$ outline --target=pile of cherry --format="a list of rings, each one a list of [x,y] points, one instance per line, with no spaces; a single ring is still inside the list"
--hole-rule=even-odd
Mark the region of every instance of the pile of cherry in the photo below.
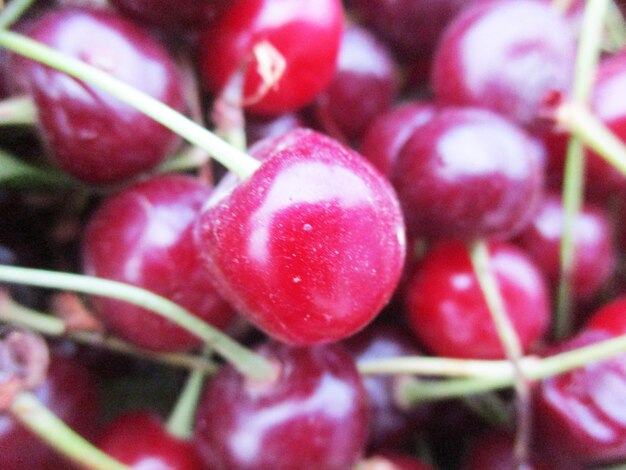
[[[0,12],[0,322],[0,468],[6,470],[83,467],[102,469],[427,469],[592,468],[626,462],[626,308],[624,265],[626,188],[621,140],[626,141],[626,39],[620,2],[527,0],[195,0],[11,1]],[[107,385],[133,377],[133,404],[150,403],[167,387],[183,392],[167,423],[160,410],[128,407]],[[591,55],[600,56],[592,71],[578,68],[598,13],[601,23]],[[43,404],[76,433],[31,409]],[[173,378],[173,384],[140,385],[150,375]],[[99,394],[107,401],[107,423],[102,423]],[[618,139],[595,138],[597,128]]]

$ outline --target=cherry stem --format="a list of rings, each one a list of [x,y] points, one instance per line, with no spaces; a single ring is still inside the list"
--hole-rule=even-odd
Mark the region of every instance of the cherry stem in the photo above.
[[[67,290],[112,298],[130,303],[152,311],[171,321],[202,340],[230,362],[237,370],[247,377],[258,380],[265,380],[273,378],[275,373],[273,367],[266,359],[242,346],[223,333],[198,318],[182,307],[167,299],[141,288],[115,281],[90,276],[3,265],[0,265],[0,280],[5,282],[23,284],[48,288]]]
[[[557,292],[557,303],[554,328],[556,339],[564,338],[570,335],[572,328],[572,275],[574,267],[575,253],[575,237],[574,233],[575,223],[582,206],[584,190],[584,173],[585,161],[583,145],[579,138],[573,136],[569,142],[565,164],[563,189],[564,223],[563,234],[560,247],[560,274]],[[598,0],[586,3],[577,54],[573,95],[574,103],[585,105],[591,93],[601,49],[602,36],[609,0]]]
[[[95,67],[61,53],[27,37],[10,31],[0,31],[0,46],[8,49],[16,53],[65,73],[77,79],[102,89],[118,99],[140,111],[179,135],[191,143],[205,150],[221,163],[243,179],[247,178],[257,170],[261,163],[244,152],[227,143],[205,128],[157,100]]]
[[[611,52],[619,52],[626,44],[626,26],[624,23],[624,17],[621,11],[615,2],[616,1],[610,1],[608,7],[608,11],[605,18],[605,24],[608,35],[609,43],[604,47]]]
[[[44,187],[68,189],[81,187],[79,184],[63,173],[50,168],[41,168],[31,165],[0,149],[0,182],[3,186],[19,188],[35,188],[40,189]]]
[[[463,398],[463,402],[470,410],[494,427],[508,427],[510,423],[510,411],[503,399],[493,392],[485,392],[484,394],[467,396]]]
[[[0,29],[7,29],[11,27],[25,12],[34,2],[34,0],[13,0],[5,6],[0,14]]]
[[[28,429],[49,445],[78,464],[82,467],[98,470],[131,470],[128,466],[122,464],[97,448],[71,429],[47,408],[32,394],[28,392],[20,392],[13,401],[10,410],[12,416]]]
[[[16,96],[0,101],[0,126],[7,126],[24,125],[31,126],[35,124],[37,119],[37,111],[34,103],[31,97],[27,96]]]
[[[74,341],[162,364],[194,370],[200,370],[206,373],[214,373],[217,369],[216,365],[204,358],[180,353],[158,353],[141,349],[115,337],[103,335],[95,332],[74,330],[68,331],[65,323],[62,319],[24,307],[3,294],[0,298],[0,321],[31,330],[47,336],[60,337],[66,337]]]
[[[528,450],[530,445],[531,427],[531,405],[530,388],[520,364],[523,352],[519,339],[508,315],[494,274],[490,266],[490,255],[485,241],[477,241],[471,245],[469,251],[471,260],[477,279],[486,301],[490,313],[506,355],[513,367],[515,379],[517,422],[517,428],[514,453],[519,469],[528,461]]]
[[[193,435],[193,423],[197,406],[203,387],[206,375],[204,371],[198,369],[191,372],[187,380],[175,406],[167,422],[166,426],[170,434],[181,439],[190,439]],[[210,353],[206,349],[204,353]]]
[[[452,379],[444,381],[421,380],[417,379],[406,380],[399,386],[398,395],[403,403],[412,405],[421,402],[431,401],[461,397],[473,394],[510,387],[515,382],[515,373],[511,364],[507,361],[472,361],[484,363],[485,367],[489,366],[494,367],[494,374],[490,377],[484,377],[457,379]],[[611,358],[620,353],[626,352],[626,334],[590,345],[541,359],[530,356],[521,359],[520,364],[526,378],[532,380],[540,380],[564,373],[589,364]]]

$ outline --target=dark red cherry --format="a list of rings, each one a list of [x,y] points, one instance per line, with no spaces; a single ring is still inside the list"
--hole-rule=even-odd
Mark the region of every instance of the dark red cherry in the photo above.
[[[106,427],[99,439],[97,444],[99,448],[119,461],[137,470],[200,470],[202,466],[193,444],[189,441],[181,440],[169,434],[160,418],[149,412],[134,411],[126,413],[118,417]]]
[[[390,177],[392,173],[399,153],[416,128],[424,124],[434,116],[436,109],[434,105],[424,102],[410,101],[398,105],[375,119],[364,134],[359,147],[360,152],[385,176]]]
[[[611,224],[607,213],[599,207],[589,204],[585,204],[575,220],[574,233],[576,248],[572,280],[573,295],[580,300],[587,300],[595,296],[611,277],[616,265],[617,251],[613,241]],[[564,211],[561,196],[557,194],[551,194],[544,199],[537,214],[531,223],[517,238],[516,243],[527,252],[542,271],[551,285],[556,288],[560,275],[560,248],[564,222]]]
[[[294,130],[280,137],[259,142],[250,152],[265,163],[255,173],[228,194],[226,188],[218,186],[196,223],[196,240],[197,248],[225,299],[267,334],[284,342],[303,345],[337,340],[352,335],[369,323],[389,300],[398,282],[402,269],[405,249],[404,228],[396,197],[386,180],[359,155],[326,136],[309,130]]]
[[[517,469],[514,454],[515,436],[505,431],[490,431],[480,436],[472,442],[463,462],[462,470],[513,470]],[[556,470],[556,468],[546,466],[538,457],[534,456],[526,464],[523,470],[547,470],[550,468]]]
[[[387,449],[401,446],[409,437],[412,432],[417,432],[430,416],[428,406],[423,406],[412,408],[401,407],[397,402],[395,392],[397,377],[386,375],[372,375],[363,377],[363,382],[367,392],[370,413],[369,426],[369,447],[377,449]],[[360,333],[342,343],[357,362],[363,360],[422,355],[415,345],[416,341],[404,330],[397,326],[387,325],[375,323]]]
[[[70,427],[81,435],[89,439],[94,437],[97,431],[99,411],[99,394],[95,383],[86,369],[77,362],[66,357],[52,356],[46,381],[32,392],[39,400]],[[37,437],[24,428],[6,413],[0,413],[0,467],[4,470],[29,470],[47,468],[53,469],[70,468],[70,464],[59,456]]]
[[[83,245],[83,261],[85,273],[142,287],[165,297],[185,307],[201,318],[221,328],[229,324],[233,316],[232,310],[216,293],[208,274],[194,247],[191,227],[211,192],[211,188],[192,177],[171,175],[155,178],[128,188],[107,200],[92,216],[86,229]],[[93,303],[96,310],[106,324],[121,336],[142,347],[160,351],[189,349],[201,345],[201,340],[152,312],[130,304],[104,297],[94,297]]]
[[[343,470],[353,468],[364,452],[367,432],[367,397],[353,360],[345,351],[336,345],[299,348],[273,343],[266,343],[256,350],[273,363],[278,371],[277,378],[268,382],[254,382],[245,378],[231,366],[224,367],[209,383],[200,402],[196,418],[195,435],[200,454],[207,467],[216,470],[231,470],[260,469]]]
[[[38,112],[39,127],[53,159],[60,167],[80,180],[94,184],[105,184],[126,180],[155,167],[173,150],[180,140],[176,135],[140,112],[97,89],[35,62],[14,56],[10,72],[33,96]],[[181,81],[174,63],[163,48],[147,33],[121,17],[110,12],[83,8],[67,8],[52,11],[32,23],[26,31],[29,36],[69,56],[83,61],[109,73],[179,111],[184,109]]]
[[[549,4],[534,0],[494,1],[479,2],[469,7],[453,20],[440,42],[434,58],[432,82],[437,98],[445,104],[481,106],[496,111],[525,126],[537,127],[547,100],[568,92],[572,80],[575,51],[575,41],[568,23],[558,11]]]
[[[312,2],[305,0],[240,0],[232,4],[202,35],[200,49],[200,65],[204,81],[212,92],[219,93],[234,75],[245,69],[245,81],[244,94],[247,100],[255,102],[247,107],[249,111],[261,114],[279,114],[296,109],[310,102],[333,78],[343,25],[343,12],[340,0],[319,0]],[[254,56],[253,48],[264,41],[268,42],[283,57],[285,69],[280,79],[264,92],[259,69],[260,64]]]
[[[126,16],[140,23],[167,31],[178,31],[182,32],[206,27],[229,3],[225,0],[112,0],[111,4]]]
[[[626,458],[626,414],[623,404],[626,400],[626,363],[624,354],[619,354],[607,360],[592,363],[567,373],[544,379],[536,390],[535,399],[535,441],[544,453],[557,460],[571,461],[585,468],[597,464]],[[598,327],[599,320],[592,317],[590,324],[575,337],[556,347],[549,350],[546,354],[554,354],[584,347],[626,333],[623,319],[603,321],[612,324],[610,330]],[[613,305],[606,307],[612,310],[609,314],[624,317],[625,311],[623,298],[618,309]]]
[[[496,359],[505,357],[502,346],[471,263],[467,247],[460,243],[447,242],[437,245],[423,258],[417,271],[409,282],[405,302],[408,319],[415,334],[426,347],[437,355],[464,358]],[[496,278],[507,313],[519,338],[522,347],[526,352],[546,333],[550,319],[550,305],[544,280],[539,270],[521,250],[508,244],[491,244],[489,248],[490,254],[490,266]]]
[[[315,99],[313,108],[318,121],[327,134],[347,142],[359,139],[374,118],[391,106],[397,90],[397,79],[395,65],[389,53],[381,43],[365,29],[357,26],[350,26],[344,30],[340,48],[336,72],[332,81]]]
[[[399,153],[392,175],[392,180],[403,208],[409,234],[436,240],[443,238],[469,239],[487,237],[507,238],[524,228],[530,221],[542,196],[543,180],[543,169],[537,153],[537,144],[519,128],[490,111],[473,108],[449,108],[438,112],[426,123],[414,129]]]

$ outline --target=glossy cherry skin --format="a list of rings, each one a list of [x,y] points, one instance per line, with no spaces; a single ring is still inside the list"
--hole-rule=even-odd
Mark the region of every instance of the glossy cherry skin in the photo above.
[[[544,453],[556,459],[571,461],[586,468],[592,463],[609,462],[626,457],[626,429],[623,403],[626,398],[626,364],[624,354],[619,354],[605,361],[595,362],[567,373],[552,377],[542,381],[535,394],[535,416],[536,428],[534,433],[537,444]],[[588,346],[597,342],[614,338],[617,332],[609,332],[601,328],[590,327],[584,329],[575,337],[548,351],[547,354],[554,354]],[[624,300],[618,314],[624,315]],[[620,335],[626,334],[626,330],[622,329]]]
[[[359,150],[384,176],[391,177],[398,156],[402,148],[415,129],[429,121],[436,113],[436,105],[426,102],[409,101],[398,105],[377,117],[371,124],[365,133],[360,143]]]
[[[99,395],[95,382],[84,367],[74,360],[58,356],[52,356],[47,378],[43,384],[33,391],[34,395],[59,418],[81,435],[87,438],[93,438],[97,431],[99,411]],[[6,470],[21,470],[70,468],[70,464],[59,456],[46,444],[19,424],[6,413],[0,413],[0,443],[1,469]]]
[[[447,242],[437,245],[425,256],[408,286],[405,301],[407,316],[414,333],[429,350],[438,355],[462,358],[493,359],[504,359],[504,352],[484,297],[473,269],[466,246],[460,243]],[[489,245],[491,268],[496,278],[507,313],[519,338],[523,350],[527,351],[547,332],[550,316],[550,305],[545,282],[539,270],[521,250],[510,245],[502,243]]]
[[[367,392],[370,413],[369,426],[369,447],[376,449],[387,449],[399,446],[407,440],[412,432],[417,432],[420,427],[425,424],[430,415],[428,406],[421,406],[410,409],[404,408],[397,404],[395,395],[396,377],[387,375],[372,375],[363,377],[363,382]],[[342,343],[347,350],[354,358],[355,362],[363,360],[422,355],[421,351],[417,348],[415,339],[398,326],[375,323]]]
[[[575,220],[574,229],[574,236],[576,248],[572,280],[573,296],[579,300],[588,300],[597,294],[610,278],[616,266],[617,252],[612,235],[612,229],[608,214],[600,207],[585,203]],[[537,214],[531,223],[516,239],[516,243],[526,251],[542,271],[552,287],[557,287],[560,275],[560,248],[564,222],[564,211],[561,196],[557,194],[550,194],[542,202]]]
[[[191,228],[203,205],[212,192],[210,187],[189,176],[168,175],[158,177],[130,187],[105,201],[92,216],[86,229],[83,242],[83,261],[85,273],[142,287],[174,301],[206,321],[221,328],[227,326],[233,318],[233,311],[218,295],[213,287],[212,282],[194,248]],[[167,320],[146,309],[109,298],[96,297],[92,299],[96,311],[107,325],[125,339],[144,348],[161,351],[187,350],[200,345],[201,340]]]
[[[450,25],[440,42],[433,63],[432,83],[437,99],[446,104],[480,106],[494,110],[525,126],[536,127],[547,102],[557,95],[567,93],[572,80],[575,51],[575,41],[567,22],[552,5],[532,0],[513,1],[490,1],[478,2],[464,10]]]
[[[11,72],[19,82],[16,86],[23,87],[33,95],[38,112],[39,128],[53,160],[63,169],[80,180],[92,184],[105,184],[123,181],[154,168],[173,150],[180,140],[176,135],[145,115],[95,87],[91,87],[64,74],[29,60],[14,56]],[[179,111],[184,109],[181,80],[175,65],[162,46],[146,32],[118,15],[105,11],[82,8],[67,8],[52,11],[31,24],[26,32],[28,36],[65,54],[101,69]]]
[[[223,0],[112,0],[111,4],[126,16],[142,24],[155,27],[165,31],[182,31],[204,28],[225,8],[228,2]]]
[[[205,84],[213,93],[219,93],[235,73],[246,67],[244,97],[255,97],[261,85],[261,78],[257,71],[259,65],[253,55],[253,47],[262,41],[268,41],[285,59],[285,71],[281,78],[261,99],[247,107],[249,111],[261,114],[279,114],[297,109],[310,102],[331,80],[335,70],[343,26],[343,10],[340,0],[320,0],[313,2],[306,0],[246,0],[235,2],[202,34],[200,48],[200,67]]]
[[[333,345],[301,348],[275,343],[265,343],[256,350],[275,364],[278,370],[278,378],[268,382],[251,382],[230,366],[224,367],[208,384],[200,402],[196,418],[195,435],[199,452],[206,466],[214,470],[276,469],[341,470],[352,468],[364,453],[367,430],[367,400],[363,385],[352,358],[339,346]]]
[[[369,323],[389,300],[398,282],[402,269],[405,251],[404,227],[397,199],[386,180],[359,155],[326,136],[309,130],[294,130],[280,137],[259,142],[250,152],[264,163],[255,173],[228,194],[219,186],[199,217],[195,231],[197,248],[222,295],[241,313],[267,334],[284,342],[302,345],[333,341],[352,335]]]
[[[537,153],[537,145],[522,130],[490,111],[473,108],[451,108],[441,110],[426,123],[414,129],[399,154],[391,178],[403,208],[409,234],[435,240],[443,238],[471,239],[483,237],[507,238],[520,231],[531,219],[542,196],[543,182],[543,169]]]
[[[315,99],[313,107],[317,119],[326,133],[346,142],[358,140],[374,118],[391,106],[397,90],[396,67],[390,54],[383,45],[368,31],[358,26],[350,26],[345,29],[342,38],[337,65],[337,70],[330,84]]]
[[[200,470],[202,466],[192,442],[181,440],[169,434],[160,418],[149,412],[136,411],[126,413],[118,417],[106,427],[99,439],[97,444],[99,448],[119,461],[137,470]]]

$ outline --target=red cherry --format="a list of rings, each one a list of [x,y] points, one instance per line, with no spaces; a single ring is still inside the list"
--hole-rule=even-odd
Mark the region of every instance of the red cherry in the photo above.
[[[119,461],[137,470],[198,470],[202,468],[199,458],[192,443],[177,438],[168,433],[159,417],[149,412],[128,412],[118,417],[106,427],[98,442],[98,447]]]
[[[491,431],[482,435],[473,441],[462,465],[462,470],[512,470],[516,468],[514,453],[514,436],[508,432],[498,431]],[[523,468],[526,470],[548,470],[548,468],[557,469],[554,467],[548,467],[536,457],[533,457],[529,463]]]
[[[518,232],[530,221],[542,196],[543,182],[543,169],[537,153],[537,144],[519,128],[492,112],[473,108],[449,108],[438,112],[421,126],[416,127],[400,151],[392,173],[392,181],[404,210],[408,233],[413,236],[421,236],[436,240],[443,238],[472,239],[486,237],[505,239]]]
[[[213,93],[219,93],[231,78],[245,67],[246,73],[244,96],[255,97],[262,86],[262,79],[258,72],[259,64],[253,56],[253,48],[262,41],[268,41],[285,60],[284,74],[259,101],[247,107],[249,111],[262,114],[279,114],[296,109],[310,102],[331,80],[335,70],[343,23],[343,9],[339,0],[317,0],[313,2],[306,0],[246,0],[233,3],[202,35],[200,49],[200,66],[205,83]]]
[[[86,369],[73,359],[53,355],[45,382],[33,391],[36,397],[58,417],[79,434],[87,438],[92,438],[97,432],[99,409],[99,394],[95,383]],[[5,413],[0,413],[0,467],[4,470],[30,470],[44,468],[70,468],[70,464],[54,452],[51,448]]]
[[[525,126],[538,126],[547,99],[557,94],[567,93],[572,79],[575,54],[575,41],[568,23],[551,5],[533,0],[495,1],[478,2],[465,10],[452,22],[441,40],[434,58],[432,82],[438,100],[446,104],[481,106],[496,111]]]
[[[588,300],[598,293],[612,275],[616,264],[617,253],[612,237],[612,229],[608,214],[599,207],[586,204],[579,213],[574,225],[574,236],[576,248],[572,280],[573,294],[578,300]],[[552,194],[544,199],[534,220],[518,237],[517,242],[531,257],[544,274],[553,287],[557,286],[560,275],[560,248],[564,222],[564,210],[560,194]]]
[[[196,225],[196,242],[198,249],[222,294],[233,306],[267,334],[284,342],[303,345],[337,340],[355,333],[371,321],[391,297],[401,274],[405,251],[404,228],[396,197],[385,179],[359,155],[327,137],[309,130],[294,130],[281,137],[260,142],[251,152],[264,163],[253,175],[225,196],[226,188],[218,186]]]
[[[464,358],[495,359],[505,358],[505,354],[471,263],[467,247],[460,243],[449,242],[435,246],[423,259],[417,271],[409,283],[405,300],[408,319],[415,334],[436,355]],[[491,268],[496,278],[507,313],[519,338],[524,351],[528,351],[546,332],[550,317],[549,301],[544,280],[537,268],[522,251],[508,244],[491,244],[490,249]]]
[[[225,367],[209,383],[200,402],[196,419],[195,434],[200,454],[208,468],[219,470],[271,469],[276,470],[343,470],[353,468],[364,451],[367,431],[367,408],[365,392],[354,362],[348,354],[336,345],[296,348],[276,343],[265,343],[257,351],[274,363],[278,371],[278,377],[268,383],[251,382],[230,366]]]
[[[84,271],[88,274],[132,284],[152,291],[182,305],[201,318],[221,328],[229,324],[233,316],[232,310],[217,294],[194,247],[191,227],[206,200],[211,195],[211,189],[197,180],[187,176],[162,176],[128,188],[108,200],[93,214],[85,232],[83,247]],[[202,341],[165,319],[137,306],[109,298],[97,297],[92,300],[97,312],[112,329],[131,342],[145,348],[162,351],[183,350],[199,346]]]
[[[25,85],[35,100],[41,132],[55,162],[66,171],[82,181],[94,184],[105,184],[126,180],[153,168],[170,153],[180,140],[176,135],[145,115],[96,88],[77,81],[65,74],[29,60],[13,56],[11,72],[20,87]],[[164,49],[146,32],[111,12],[82,8],[67,8],[52,11],[30,24],[26,32],[32,38],[69,56],[86,62],[109,73],[179,111],[183,110],[182,86],[176,67]]]

